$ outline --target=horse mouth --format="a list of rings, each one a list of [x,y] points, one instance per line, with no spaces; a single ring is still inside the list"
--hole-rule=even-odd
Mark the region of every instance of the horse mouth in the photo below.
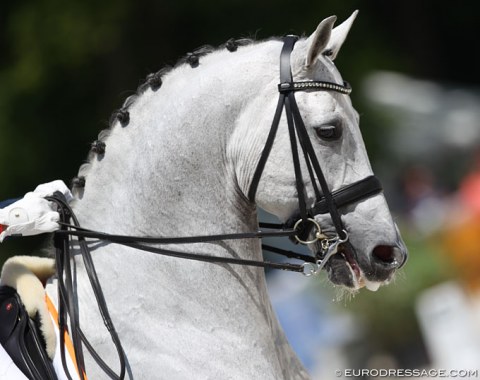
[[[355,252],[350,244],[340,244],[337,253],[331,257],[325,266],[330,281],[336,285],[341,285],[354,290],[360,289],[364,287],[371,291],[376,291],[382,283],[375,281],[371,281],[367,279],[356,258]]]

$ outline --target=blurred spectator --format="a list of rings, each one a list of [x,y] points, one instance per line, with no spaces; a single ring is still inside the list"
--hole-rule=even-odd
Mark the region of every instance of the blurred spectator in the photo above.
[[[416,234],[427,236],[437,231],[443,225],[446,214],[446,209],[445,202],[441,193],[435,186],[435,180],[432,172],[425,166],[416,165],[408,167],[404,172],[402,179],[403,201],[403,209],[406,220],[411,228],[415,230]]]
[[[462,181],[460,185],[459,192],[459,199],[463,208],[474,217],[480,217],[480,147],[476,149],[474,154],[473,163],[471,170],[465,177]]]
[[[460,280],[470,290],[480,291],[480,148],[477,149],[472,162],[473,164],[470,170],[460,183],[455,206],[455,217],[453,212],[451,213],[452,217],[444,232],[443,241],[447,255],[452,258],[460,276]]]

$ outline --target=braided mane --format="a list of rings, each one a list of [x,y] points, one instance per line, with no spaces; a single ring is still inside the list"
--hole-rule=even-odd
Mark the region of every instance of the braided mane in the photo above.
[[[82,190],[85,185],[86,180],[92,161],[97,157],[100,161],[103,157],[106,150],[106,141],[110,134],[112,129],[118,121],[122,127],[128,126],[130,119],[129,110],[144,93],[149,89],[156,91],[160,89],[162,85],[162,79],[177,68],[188,63],[193,69],[199,66],[201,58],[213,52],[225,49],[232,53],[236,51],[238,47],[253,44],[255,40],[248,38],[232,39],[216,48],[209,45],[205,45],[187,54],[178,60],[176,64],[172,66],[165,66],[156,72],[147,75],[146,79],[137,89],[133,95],[127,97],[122,106],[113,112],[109,120],[109,126],[100,132],[97,139],[91,144],[91,148],[85,163],[81,165],[77,176],[73,178],[71,184],[74,194],[78,195]]]

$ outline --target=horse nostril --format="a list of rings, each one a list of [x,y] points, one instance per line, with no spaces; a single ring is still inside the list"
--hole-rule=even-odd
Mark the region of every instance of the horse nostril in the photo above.
[[[373,258],[378,262],[382,264],[392,265],[393,264],[398,264],[398,262],[395,247],[386,245],[380,245],[375,247],[372,253]]]

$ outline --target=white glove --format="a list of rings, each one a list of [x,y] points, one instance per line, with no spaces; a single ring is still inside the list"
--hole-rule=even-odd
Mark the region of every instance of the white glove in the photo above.
[[[28,236],[49,232],[59,229],[59,214],[53,210],[52,205],[49,201],[45,200],[44,197],[53,195],[54,192],[59,191],[63,193],[68,201],[74,198],[66,186],[62,181],[57,180],[37,187],[34,192],[27,193],[23,198],[0,210],[0,225],[4,225],[0,229],[0,243],[8,236],[15,235]]]
[[[52,196],[57,191],[62,193],[65,197],[68,203],[72,201],[74,198],[72,194],[68,188],[62,180],[56,180],[51,182],[37,186],[33,193],[37,194],[43,198],[48,196]]]

